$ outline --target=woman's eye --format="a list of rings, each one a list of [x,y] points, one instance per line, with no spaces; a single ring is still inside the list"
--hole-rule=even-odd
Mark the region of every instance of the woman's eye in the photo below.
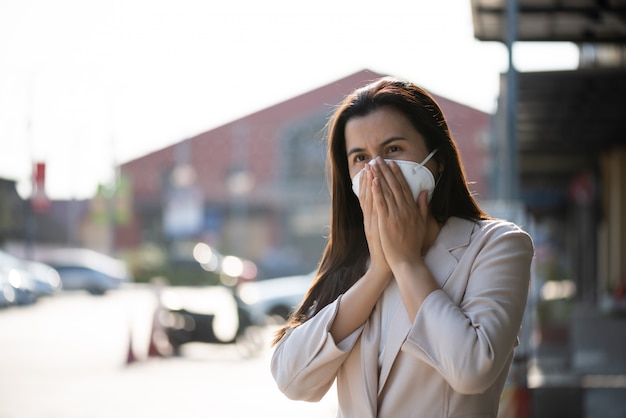
[[[397,152],[401,149],[397,146],[390,146],[387,151],[388,153],[392,153]]]
[[[363,155],[357,155],[354,160],[356,161],[354,162],[362,162],[366,160],[366,157]]]

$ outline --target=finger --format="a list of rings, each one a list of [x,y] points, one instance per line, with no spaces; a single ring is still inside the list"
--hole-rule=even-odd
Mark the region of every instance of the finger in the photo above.
[[[371,200],[371,180],[369,179],[370,175],[367,169],[363,167],[363,172],[361,176],[359,185],[360,189],[359,196],[359,201],[361,208],[362,212],[366,235],[369,233],[371,222],[372,205]]]
[[[371,210],[372,203],[371,190],[371,185],[372,179],[371,170],[367,165],[362,169],[362,173],[359,180],[359,201],[364,217],[367,217]]]
[[[420,215],[423,220],[426,220],[428,215],[428,204],[427,199],[428,195],[428,191],[424,190],[418,195],[417,203],[418,205]]]
[[[397,162],[392,160],[388,165],[390,171],[393,175],[394,181],[397,186],[395,190],[395,195],[397,199],[402,199],[406,202],[413,205],[417,202],[413,198],[413,194],[409,185],[400,167]]]
[[[359,180],[359,193],[358,198],[362,209],[364,209],[364,202],[365,200],[367,179],[365,178],[367,177],[366,173],[365,168],[363,168]]]
[[[386,162],[381,158],[377,157],[374,164],[372,166],[372,171],[374,178],[374,183],[380,191],[383,197],[392,197],[392,191],[389,182],[393,177]]]
[[[380,159],[377,159],[375,169],[377,169],[384,182],[383,184],[387,186],[388,191],[383,188],[383,191],[387,197],[392,197],[398,203],[402,202],[415,204],[412,198],[412,194],[405,178],[398,164],[394,160],[387,163]]]
[[[364,179],[362,184],[363,188],[361,205],[363,213],[366,231],[368,233],[375,231],[377,222],[374,198],[373,193],[373,183],[374,177],[371,168],[368,167],[363,174]]]
[[[375,164],[372,168],[373,179],[371,188],[373,200],[373,204],[376,209],[381,217],[385,217],[388,215],[389,209],[387,205],[387,200],[393,200],[391,193],[388,189],[385,180],[378,170]]]

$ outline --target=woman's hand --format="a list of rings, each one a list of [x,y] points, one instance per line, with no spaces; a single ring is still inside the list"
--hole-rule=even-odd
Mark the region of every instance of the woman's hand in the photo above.
[[[372,168],[374,178],[372,191],[375,209],[378,215],[378,228],[382,249],[388,263],[392,266],[397,263],[404,262],[412,263],[421,258],[427,232],[428,222],[427,192],[421,192],[416,203],[413,199],[413,195],[398,165],[393,161],[388,164],[378,157]]]
[[[372,191],[373,174],[370,166],[366,164],[365,171],[361,176],[359,199],[363,214],[364,222],[364,228],[370,255],[370,263],[367,271],[343,296],[336,315],[330,330],[333,337],[337,342],[341,341],[367,321],[375,305],[384,291],[392,277],[391,268],[385,257],[381,243],[379,229],[379,221]]]
[[[437,290],[439,286],[425,264],[423,254],[438,232],[438,226],[435,220],[429,216],[426,191],[421,192],[416,203],[413,199],[412,193],[399,167],[393,161],[388,165],[381,159],[377,159],[373,169],[374,177],[372,190],[374,198],[374,203],[378,216],[378,227],[381,245],[386,260],[389,265],[398,284],[403,301],[409,317],[413,321],[419,311],[423,302],[430,293]]]
[[[364,167],[365,172],[361,175],[360,182],[360,193],[359,198],[364,220],[364,229],[370,254],[370,269],[390,277],[391,273],[391,269],[385,257],[381,244],[379,229],[379,221],[374,202],[372,187],[374,177],[372,168],[369,164]]]

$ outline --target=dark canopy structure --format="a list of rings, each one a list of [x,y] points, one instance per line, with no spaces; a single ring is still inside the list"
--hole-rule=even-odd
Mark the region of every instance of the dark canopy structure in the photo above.
[[[556,205],[563,201],[567,185],[576,173],[586,169],[594,170],[598,154],[605,149],[626,142],[624,123],[626,119],[626,69],[619,64],[611,68],[589,65],[576,70],[564,71],[530,72],[517,74],[514,126],[518,156],[520,195],[530,209]],[[618,54],[626,54],[626,0],[517,0],[516,22],[516,40],[524,42],[572,42],[584,48],[588,44],[592,53],[608,45]],[[475,36],[478,40],[507,42],[507,0],[471,0]],[[501,93],[506,98],[507,84],[503,75]],[[504,109],[500,106],[497,117],[503,118]],[[623,63],[626,59],[622,56],[615,61]]]
[[[623,44],[626,39],[626,0],[518,0],[518,19],[517,40],[522,41],[566,42],[583,43],[600,43]],[[505,9],[507,0],[472,0],[474,34],[477,39],[485,41],[504,41],[503,35],[506,29]]]

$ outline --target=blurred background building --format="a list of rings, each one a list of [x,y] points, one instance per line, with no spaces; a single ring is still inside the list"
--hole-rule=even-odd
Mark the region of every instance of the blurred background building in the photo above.
[[[252,260],[258,267],[259,278],[304,273],[315,269],[326,241],[325,232],[329,222],[330,201],[325,176],[326,170],[325,125],[334,108],[348,92],[382,76],[366,69],[309,92],[124,164],[120,168],[120,176],[132,185],[133,211],[128,224],[117,226],[115,233],[115,248],[122,251],[149,245],[165,248],[169,255],[178,259],[191,256],[189,249],[201,240],[218,250]],[[474,182],[473,188],[479,197],[487,198],[489,194],[487,171],[490,118],[488,114],[437,96],[446,113],[466,163],[469,178]]]

